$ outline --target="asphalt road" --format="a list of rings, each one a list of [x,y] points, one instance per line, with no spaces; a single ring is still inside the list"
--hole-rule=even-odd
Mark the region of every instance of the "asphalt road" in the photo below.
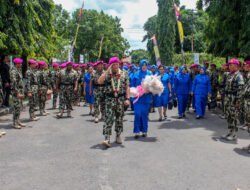
[[[71,119],[64,118],[59,120],[55,117],[57,111],[48,110],[52,113],[37,122],[28,122],[28,112],[24,111],[21,116],[23,122],[27,122],[28,126],[21,130],[10,128],[12,115],[0,116],[0,131],[6,130],[7,134],[0,139],[0,190],[234,190],[238,188],[245,190],[250,190],[250,155],[240,149],[250,143],[250,138],[246,131],[239,131],[237,143],[233,143],[220,140],[219,136],[227,132],[226,122],[211,112],[207,112],[205,119],[195,120],[195,113],[188,113],[186,119],[177,119],[177,109],[168,111],[168,120],[158,123],[158,113],[150,113],[149,131],[148,137],[135,140],[133,136],[133,112],[127,111],[124,122],[123,145],[114,144],[115,136],[112,136],[112,147],[108,149],[104,148],[101,144],[104,139],[102,135],[102,122],[94,125],[92,117],[88,115],[89,111],[88,107],[75,107]],[[51,104],[47,104],[48,109]]]

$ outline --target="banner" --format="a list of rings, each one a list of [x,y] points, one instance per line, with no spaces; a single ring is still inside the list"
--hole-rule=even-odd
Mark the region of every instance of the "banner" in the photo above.
[[[179,21],[178,20],[178,25],[180,38],[182,45],[184,42],[184,33],[182,23]]]
[[[196,53],[195,56],[194,64],[199,64],[199,53]]]
[[[153,39],[154,49],[156,60],[156,65],[159,67],[161,64],[160,55],[157,42],[155,35],[153,35],[151,39]]]
[[[73,42],[72,45],[69,55],[69,60],[67,61],[71,61],[73,58],[74,53],[74,49],[76,45],[76,42],[78,35],[80,25],[80,21],[81,19],[84,6],[84,2],[83,0],[82,6],[79,13],[79,20],[77,26],[75,37]]]
[[[103,36],[100,43],[99,55],[98,56],[98,60],[100,60],[102,50],[102,46],[104,38]]]

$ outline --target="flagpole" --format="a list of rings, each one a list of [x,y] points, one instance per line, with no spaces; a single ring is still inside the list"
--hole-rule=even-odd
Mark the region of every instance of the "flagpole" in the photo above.
[[[100,43],[100,47],[99,52],[98,59],[99,61],[101,56],[102,50],[102,46],[104,38],[104,36],[103,36]]]
[[[183,44],[181,40],[180,34],[180,30],[178,22],[178,17],[177,19],[175,8],[175,4],[174,0],[173,1],[173,2],[175,14],[176,21],[178,29],[179,36],[181,48],[182,57],[183,61],[183,64],[185,64],[185,59],[183,47]]]

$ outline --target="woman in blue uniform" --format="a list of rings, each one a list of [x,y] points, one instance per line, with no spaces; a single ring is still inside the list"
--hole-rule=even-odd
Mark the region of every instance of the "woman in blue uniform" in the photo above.
[[[163,120],[163,116],[162,115],[164,115],[164,119],[168,118],[167,117],[167,108],[169,100],[171,97],[171,80],[169,75],[164,73],[164,66],[161,65],[158,70],[161,77],[161,82],[162,82],[164,86],[164,90],[161,96],[155,95],[157,98],[156,103],[156,107],[158,107],[159,117],[159,121],[161,121]],[[163,110],[163,114],[162,113]]]
[[[178,110],[179,118],[185,117],[185,112],[188,102],[189,94],[191,93],[191,89],[192,85],[190,76],[187,74],[187,70],[185,66],[181,66],[180,68],[180,72],[177,75],[174,81],[174,94],[176,98],[177,96],[178,104]]]
[[[147,136],[148,128],[148,114],[151,102],[151,98],[152,94],[148,92],[145,92],[145,94],[141,96],[138,100],[134,105],[135,118],[134,121],[134,131],[136,140],[138,137],[139,139],[140,132],[142,132],[142,136],[145,137]],[[140,85],[141,85],[142,79],[143,79],[148,75],[153,75],[147,70],[148,66],[148,62],[145,60],[141,60],[140,65],[140,71],[139,71],[134,74],[133,81],[133,86],[136,87]]]
[[[138,70],[138,68],[134,65],[133,64],[132,69],[129,75],[130,85],[130,87],[134,87],[133,80],[135,74]],[[130,98],[130,100],[131,110],[134,111],[134,107],[133,100],[134,102],[135,98]]]
[[[211,85],[209,77],[205,74],[206,72],[206,70],[204,66],[200,67],[200,74],[196,76],[193,82],[192,90],[191,95],[194,95],[195,99],[196,117],[196,119],[199,119],[205,115],[205,111],[207,102],[207,98],[208,94],[211,98]]]
[[[90,108],[90,115],[94,115],[94,105],[93,107],[94,101],[94,94],[90,95],[89,90],[91,77],[92,77],[93,70],[93,66],[91,65],[89,65],[88,70],[88,74],[87,72],[84,76],[84,80],[83,93],[86,98],[86,102],[89,104]],[[94,89],[94,87],[93,86],[94,86],[93,84],[92,86],[92,93]]]

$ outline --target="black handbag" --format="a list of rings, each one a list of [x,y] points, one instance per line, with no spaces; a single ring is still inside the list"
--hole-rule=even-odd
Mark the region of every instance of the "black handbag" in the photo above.
[[[217,101],[215,100],[211,101],[210,101],[207,103],[209,111],[211,109],[213,109],[217,107]]]
[[[174,102],[174,104],[175,109],[178,105],[177,99],[175,97],[173,104]]]
[[[173,106],[173,101],[171,99],[168,103],[168,109],[171,110],[172,110]]]

